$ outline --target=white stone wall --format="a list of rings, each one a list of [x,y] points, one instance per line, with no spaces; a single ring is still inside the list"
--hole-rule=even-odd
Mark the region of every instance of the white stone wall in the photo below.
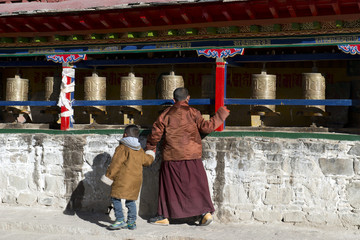
[[[298,139],[255,137],[206,137],[203,141],[203,162],[208,175],[210,189],[216,210],[215,216],[223,222],[235,222],[248,221],[297,223],[315,225],[360,226],[360,141],[343,141],[320,139]],[[100,181],[100,176],[104,174],[116,147],[122,136],[118,134],[109,135],[35,134],[0,134],[0,202],[4,204],[33,206],[39,205],[71,211],[75,209],[98,211],[105,211],[110,202],[109,195],[110,188]],[[144,169],[144,177],[143,188],[138,201],[139,216],[148,217],[156,214],[158,183],[158,170],[162,159],[158,153],[157,158],[152,166]],[[145,146],[146,136],[141,136],[141,144]]]
[[[360,179],[359,170],[360,142],[314,139],[294,139],[250,137],[242,138],[207,138],[204,142],[203,156],[204,164],[209,176],[215,205],[217,210],[217,217],[224,221],[235,221],[254,220],[264,222],[275,222],[304,223],[314,225],[333,225],[356,226],[360,225]]]

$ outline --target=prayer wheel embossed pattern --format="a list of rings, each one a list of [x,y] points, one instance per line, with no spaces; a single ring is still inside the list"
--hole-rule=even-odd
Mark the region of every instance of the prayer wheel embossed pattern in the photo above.
[[[159,98],[162,99],[173,99],[173,93],[175,89],[180,87],[184,87],[184,81],[182,76],[175,75],[174,71],[170,72],[170,75],[164,75],[161,80],[160,85]]]
[[[48,101],[57,101],[59,98],[60,93],[61,77],[46,77],[45,80],[45,100]]]
[[[20,78],[20,76],[15,74],[15,78],[7,78],[6,91],[6,101],[28,101],[29,80],[27,79]],[[14,111],[25,112],[29,112],[29,106],[8,106],[7,109]]]
[[[90,100],[88,101],[95,100],[106,100],[106,78],[104,77],[100,77],[95,73],[93,73],[91,77],[85,77],[84,88],[85,96],[85,100]],[[92,110],[106,111],[106,107],[104,106],[93,106],[89,108]]]
[[[143,78],[141,77],[135,77],[134,73],[129,73],[129,75],[125,77],[121,77],[121,79],[120,100],[142,100],[143,90]],[[140,112],[142,112],[142,106],[139,106],[131,105],[126,107],[134,109]]]
[[[325,99],[325,79],[322,75],[321,73],[303,73],[302,75],[303,95],[304,99]],[[325,112],[325,106],[323,105],[309,105],[305,107],[311,108],[315,108],[317,109]]]
[[[252,74],[252,98],[255,99],[276,99],[276,75],[271,75],[264,73],[260,74]],[[275,105],[253,105],[255,106],[251,106],[252,110],[267,111],[275,111]]]

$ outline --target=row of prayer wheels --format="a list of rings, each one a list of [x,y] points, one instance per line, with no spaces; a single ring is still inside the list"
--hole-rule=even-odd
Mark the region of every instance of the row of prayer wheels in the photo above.
[[[271,75],[264,72],[260,74],[252,74],[252,99],[276,99],[276,75]],[[325,99],[325,78],[319,73],[303,73],[303,95],[304,99]],[[121,78],[120,100],[142,100],[143,84],[143,77],[136,77],[132,72],[128,75]],[[84,88],[85,96],[85,100],[106,100],[106,77],[99,77],[95,72],[89,77],[85,77]],[[16,75],[15,78],[7,78],[6,101],[28,101],[29,80]],[[172,99],[174,90],[179,87],[184,87],[184,81],[182,77],[177,75],[173,72],[168,75],[164,75],[160,82],[159,99]],[[61,77],[47,77],[45,83],[45,101],[57,101],[59,96],[60,91]],[[202,98],[213,98],[215,95],[215,79],[213,75],[204,75],[202,79]],[[252,110],[275,112],[275,105],[253,105]],[[12,106],[7,108],[21,112],[25,112],[29,111],[29,106]],[[89,111],[97,111],[106,112],[106,106],[93,106],[88,108]],[[128,106],[124,108],[135,110],[142,112],[142,106]],[[325,106],[308,106],[325,112]]]
[[[121,77],[120,100],[142,100],[143,86],[143,77],[135,77],[134,73],[129,73],[128,76]],[[85,77],[84,88],[85,100],[106,100],[106,77],[98,77],[97,73],[93,73],[91,77]],[[6,99],[8,101],[27,101],[28,99],[29,80],[22,78],[18,75],[13,78],[7,78]],[[174,90],[179,87],[184,87],[184,81],[182,77],[177,75],[173,72],[168,75],[164,75],[160,83],[160,99],[172,99]],[[46,77],[45,82],[45,101],[57,101],[60,93],[61,77]],[[28,110],[29,106],[12,106],[7,109],[14,112],[24,112]],[[97,111],[106,112],[106,106],[92,106],[88,108],[89,112],[95,112]],[[142,106],[124,106],[125,111],[131,111],[135,110],[142,113]]]
[[[276,99],[276,75],[265,74],[267,72],[263,72],[260,74],[252,74],[252,99]],[[325,99],[325,79],[321,73],[302,73],[302,79],[303,99]],[[268,112],[275,112],[275,105],[255,105],[251,107],[254,110]],[[325,112],[325,106],[321,105],[315,105],[317,106],[310,105],[305,107],[310,108],[316,112]]]

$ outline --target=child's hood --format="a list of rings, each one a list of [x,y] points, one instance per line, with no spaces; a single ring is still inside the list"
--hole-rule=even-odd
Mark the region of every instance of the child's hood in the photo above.
[[[134,150],[136,150],[136,151],[141,149],[141,146],[139,141],[138,138],[132,137],[125,137],[121,139],[120,142],[121,143],[130,148]]]

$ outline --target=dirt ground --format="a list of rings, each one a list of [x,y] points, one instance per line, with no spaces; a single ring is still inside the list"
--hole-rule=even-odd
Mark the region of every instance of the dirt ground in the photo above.
[[[72,215],[67,215],[59,210],[52,210],[45,208],[15,207],[0,206],[0,239],[13,240],[36,240],[40,239],[53,240],[66,240],[70,239],[79,240],[87,240],[104,239],[109,240],[118,239],[126,239],[143,240],[147,239],[174,240],[192,240],[199,239],[230,240],[234,239],[259,240],[311,240],[356,240],[360,239],[360,230],[356,229],[346,229],[338,227],[316,227],[296,226],[284,223],[272,223],[264,224],[252,222],[248,222],[239,224],[223,224],[216,221],[205,227],[185,224],[171,224],[168,226],[158,226],[147,223],[146,220],[139,218],[137,221],[137,229],[133,231],[126,229],[111,231],[105,228],[112,222],[108,215],[99,213],[80,212]]]

